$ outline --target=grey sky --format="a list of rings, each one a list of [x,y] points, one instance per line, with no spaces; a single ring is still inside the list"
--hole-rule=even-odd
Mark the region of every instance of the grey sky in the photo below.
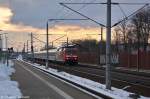
[[[3,5],[8,5],[12,10],[14,14],[14,15],[11,20],[12,22],[13,23],[18,24],[16,23],[21,23],[25,25],[34,26],[34,27],[43,28],[45,27],[45,23],[48,18],[67,18],[72,17],[77,18],[75,17],[81,18],[83,18],[78,15],[59,5],[59,2],[89,2],[93,1],[98,2],[104,2],[107,0],[0,0],[0,4]],[[106,23],[106,9],[105,5],[89,5],[87,6],[81,10],[79,11],[82,13],[104,24]],[[123,18],[123,15],[118,6],[113,6],[112,9],[112,22],[114,23]],[[127,16],[142,6],[144,5],[141,5],[135,6],[121,5],[122,8],[125,12]],[[144,2],[146,3],[150,2],[149,0],[113,0],[113,2]],[[69,5],[73,8],[77,10],[83,5],[81,5],[77,6],[73,5]],[[73,13],[69,15],[70,16],[65,17],[68,13]],[[84,23],[79,23],[82,24]]]
[[[0,7],[3,6],[9,7],[13,13],[13,16],[9,17],[10,19],[11,17],[11,22],[5,22],[5,27],[0,27],[0,29],[7,27],[6,31],[10,32],[9,35],[10,36],[9,39],[10,43],[14,43],[13,42],[15,43],[10,46],[17,46],[19,45],[15,42],[19,42],[22,41],[22,43],[25,42],[30,39],[28,33],[33,32],[40,32],[45,33],[45,28],[47,19],[52,18],[84,18],[79,15],[59,5],[60,2],[106,2],[106,0],[0,0]],[[78,11],[81,13],[103,24],[106,24],[106,5],[89,5]],[[112,24],[113,24],[123,18],[123,14],[119,8],[119,7],[115,5],[116,6],[112,6]],[[81,25],[85,27],[86,25],[86,28],[82,29],[85,31],[84,32],[89,32],[84,30],[90,30],[90,28],[89,26],[95,27],[96,26],[95,23],[87,21],[73,22],[68,21],[66,22],[60,22],[71,25],[69,24],[74,24]],[[128,15],[132,13],[144,5],[132,6],[126,5],[121,5],[122,8],[126,14],[127,15]],[[135,2],[133,3],[141,2],[150,3],[150,0],[112,0],[112,2]],[[76,10],[78,10],[83,6],[81,5],[68,5],[71,7]],[[73,37],[71,36],[70,38],[81,36],[81,33],[74,31]],[[9,31],[10,28],[8,27],[15,28],[15,30],[19,30],[19,32],[17,32]],[[6,14],[5,11],[3,13],[1,10],[0,15]],[[40,39],[45,39],[45,37],[40,37]],[[90,33],[94,31],[89,31]],[[19,47],[21,51],[21,49],[23,48]],[[99,27],[96,28],[100,29]],[[66,33],[66,30],[62,30],[65,31]],[[76,34],[77,36],[74,36]],[[53,36],[50,37],[53,38]],[[23,45],[24,44],[20,45],[23,46]],[[24,29],[25,31],[22,30]],[[82,32],[83,32],[83,31],[79,31]],[[14,38],[16,39],[11,39]]]

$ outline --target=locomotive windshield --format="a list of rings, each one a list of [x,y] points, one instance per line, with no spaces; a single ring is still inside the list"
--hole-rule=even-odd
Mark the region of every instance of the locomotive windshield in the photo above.
[[[71,47],[69,48],[65,48],[66,53],[69,54],[76,54],[77,53],[77,49],[75,47]]]

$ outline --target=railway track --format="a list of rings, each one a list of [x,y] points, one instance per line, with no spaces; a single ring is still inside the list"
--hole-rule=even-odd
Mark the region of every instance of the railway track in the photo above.
[[[130,78],[131,82],[130,80],[131,83],[136,83],[143,86],[150,87],[150,78],[148,77],[143,76],[139,75],[141,76],[137,75],[135,75],[128,73],[130,74],[124,73],[113,71],[110,73],[112,74],[112,78],[117,79],[115,80],[119,79],[123,81],[128,81]],[[85,72],[90,72],[92,74],[100,75],[104,77],[105,77],[105,70],[91,68],[79,67],[73,67],[77,70],[81,70]]]
[[[141,72],[135,71],[125,70],[112,68],[113,73],[114,72],[119,72],[117,73],[121,72],[119,73],[125,73],[133,75],[137,75],[143,77],[149,77],[150,79],[150,73],[148,73],[140,71]],[[101,70],[99,69],[104,70],[105,70],[105,67],[96,66],[88,65],[80,64],[78,66],[84,67],[87,68],[98,69]]]
[[[131,92],[139,94],[145,96],[150,96],[149,92],[150,90],[150,79],[149,77],[145,77],[141,75],[140,76],[138,75],[124,73],[113,71],[112,73],[111,71],[112,77],[112,86],[122,89],[124,89]],[[64,71],[69,73],[75,75],[90,79],[104,84],[105,82],[105,70],[103,69],[93,68],[89,67],[75,66],[65,66],[63,65],[62,67],[62,64],[57,64],[51,63],[50,62],[49,67],[56,69],[58,69],[60,71]]]

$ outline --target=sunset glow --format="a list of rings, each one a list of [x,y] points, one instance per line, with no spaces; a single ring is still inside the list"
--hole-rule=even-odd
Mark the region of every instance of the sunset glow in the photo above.
[[[26,33],[26,37],[24,36],[23,36],[24,38],[23,39],[19,37],[16,37],[16,43],[13,43],[12,46],[19,46],[17,45],[17,41],[27,42],[26,41],[27,39],[31,39],[30,38],[28,34],[32,32],[36,34],[36,33],[39,34],[45,34],[46,30],[44,29],[37,28],[30,26],[23,25],[22,23],[17,24],[13,24],[11,21],[11,19],[13,16],[14,15],[11,9],[7,7],[0,7],[0,12],[4,12],[2,13],[0,13],[0,29],[4,30],[5,31],[9,31],[9,34],[15,33],[14,34],[12,37],[14,36],[15,38],[16,32],[18,36],[21,35],[25,35]],[[67,34],[65,35],[67,36],[61,39],[62,40],[66,40],[66,37],[70,38],[69,39],[69,40],[84,39],[95,39],[100,40],[100,35],[97,34],[100,34],[100,27],[82,27],[78,25],[71,25],[67,24],[63,25],[61,24],[57,25],[57,24],[51,27],[49,27],[49,34]],[[60,37],[62,35],[52,35],[48,38],[50,38],[50,41],[52,41]],[[45,41],[45,36],[40,36],[39,38],[44,41]],[[42,44],[35,41],[37,44],[34,45],[38,45]],[[104,32],[103,38],[105,39],[105,34]],[[59,42],[58,40],[57,44]],[[13,42],[15,42],[14,40]]]

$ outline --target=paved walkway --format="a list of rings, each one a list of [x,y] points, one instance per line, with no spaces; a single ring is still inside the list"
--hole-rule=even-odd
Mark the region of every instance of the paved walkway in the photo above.
[[[21,62],[15,61],[15,67],[16,71],[12,76],[12,80],[14,80],[18,81],[19,85],[24,97],[24,99],[95,99],[94,97],[87,94],[81,91],[80,90],[73,87],[53,77],[41,72],[33,67]]]

